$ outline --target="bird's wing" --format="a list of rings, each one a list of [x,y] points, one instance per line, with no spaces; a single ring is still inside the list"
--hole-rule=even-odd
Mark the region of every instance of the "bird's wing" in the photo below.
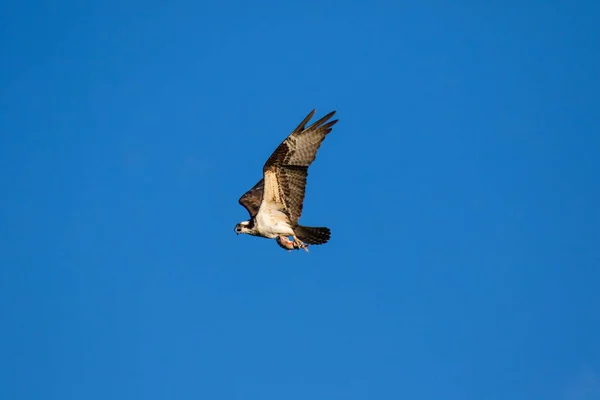
[[[249,213],[251,218],[254,218],[257,214],[261,203],[263,198],[264,186],[264,179],[261,179],[257,184],[243,195],[241,197],[238,203],[245,207]]]
[[[292,224],[296,224],[302,212],[308,168],[311,163],[315,160],[317,152],[326,135],[331,132],[333,126],[338,120],[328,121],[336,112],[331,112],[308,127],[305,126],[315,113],[314,109],[298,126],[277,148],[264,165],[263,171],[264,175],[264,200],[279,205],[281,210],[287,213]]]

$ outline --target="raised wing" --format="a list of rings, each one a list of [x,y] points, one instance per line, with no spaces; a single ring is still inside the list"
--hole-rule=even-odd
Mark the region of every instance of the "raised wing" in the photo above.
[[[291,165],[308,167],[314,161],[317,151],[325,137],[332,130],[332,126],[336,124],[338,120],[327,122],[335,113],[335,111],[328,114],[307,128],[304,128],[308,122],[314,115],[316,110],[312,110],[302,122],[298,126],[277,148],[264,165],[263,172],[273,166],[287,166]]]
[[[333,111],[306,128],[306,124],[313,116],[316,110],[313,110],[276,149],[266,162],[263,169],[265,183],[264,188],[264,199],[280,204],[287,213],[292,223],[296,224],[302,212],[308,168],[315,159],[318,150],[326,135],[330,133],[337,120],[326,122],[336,113]]]
[[[261,203],[263,198],[264,186],[264,179],[261,179],[256,185],[247,192],[239,199],[239,203],[247,209],[249,213],[251,218],[254,218],[258,212]]]

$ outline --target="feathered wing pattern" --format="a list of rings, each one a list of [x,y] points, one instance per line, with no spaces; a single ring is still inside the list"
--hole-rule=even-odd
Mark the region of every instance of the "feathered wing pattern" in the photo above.
[[[311,125],[307,129],[305,126],[315,113],[314,109],[283,142],[278,147],[269,158],[265,164],[264,171],[273,165],[280,166],[287,166],[292,165],[308,167],[315,159],[317,151],[325,137],[332,130],[332,126],[336,124],[338,120],[327,122],[335,113],[335,111],[328,114]]]
[[[279,189],[282,194],[281,198],[286,210],[292,224],[296,224],[301,215],[303,208],[303,203],[307,178],[307,167],[301,167],[295,166],[292,168],[280,168],[275,172],[276,178],[279,184]]]
[[[261,179],[256,185],[247,192],[239,199],[239,203],[247,209],[252,219],[257,215],[261,203],[263,198],[264,186],[264,179]]]
[[[337,120],[327,122],[335,113],[335,111],[328,114],[311,125],[306,129],[306,125],[315,113],[314,109],[298,126],[277,148],[267,161],[263,167],[265,191],[264,196],[267,200],[280,204],[287,213],[292,224],[296,225],[302,212],[308,169],[309,165],[315,160],[317,152],[326,135],[330,133]]]

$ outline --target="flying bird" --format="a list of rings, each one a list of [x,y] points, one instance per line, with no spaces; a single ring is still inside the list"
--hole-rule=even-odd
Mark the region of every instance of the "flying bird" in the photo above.
[[[263,166],[263,178],[239,199],[239,203],[246,208],[250,215],[250,219],[239,223],[235,227],[235,233],[240,234],[247,234],[276,240],[278,245],[287,250],[307,249],[308,244],[318,245],[326,243],[330,238],[330,229],[326,227],[309,227],[300,225],[298,221],[302,213],[308,169],[311,163],[315,160],[317,152],[321,144],[338,120],[328,121],[336,112],[331,112],[308,127],[305,127],[315,113],[314,109],[306,117],[276,149]]]

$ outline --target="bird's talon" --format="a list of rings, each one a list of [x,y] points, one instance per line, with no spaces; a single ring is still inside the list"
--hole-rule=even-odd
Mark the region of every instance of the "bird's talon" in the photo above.
[[[307,252],[309,252],[308,247],[308,245],[299,240],[296,242],[295,240],[294,245],[294,247],[297,249],[303,249]]]

